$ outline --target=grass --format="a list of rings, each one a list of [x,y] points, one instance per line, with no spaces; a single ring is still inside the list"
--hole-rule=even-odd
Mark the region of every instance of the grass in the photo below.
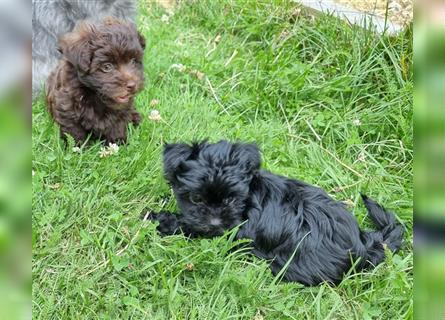
[[[412,113],[412,45],[409,31],[394,38],[382,37],[358,28],[352,28],[331,17],[311,18],[300,13],[292,1],[209,1],[187,1],[170,16],[150,1],[140,1],[138,27],[148,40],[145,57],[146,87],[137,99],[137,107],[145,117],[141,127],[129,129],[129,144],[120,148],[118,154],[103,158],[99,158],[100,144],[84,148],[80,153],[72,153],[72,144],[65,148],[58,136],[58,129],[49,118],[42,99],[33,104],[33,315],[37,319],[402,319],[413,318],[412,282],[412,166],[413,150]],[[256,141],[262,150],[263,166],[277,173],[298,178],[322,187],[339,200],[346,201],[362,226],[371,227],[358,196],[362,190],[394,211],[407,228],[406,247],[372,271],[348,275],[337,288],[326,285],[310,288],[294,283],[279,283],[270,272],[266,262],[240,252],[231,252],[233,232],[221,238],[188,241],[182,236],[159,238],[152,223],[139,221],[139,215],[144,208],[175,210],[175,201],[162,176],[161,151],[164,142],[197,140],[202,138]],[[148,117],[152,108],[160,110],[163,122],[150,121]],[[173,64],[184,64],[188,70],[180,72]],[[159,106],[149,106],[152,99],[159,99]]]

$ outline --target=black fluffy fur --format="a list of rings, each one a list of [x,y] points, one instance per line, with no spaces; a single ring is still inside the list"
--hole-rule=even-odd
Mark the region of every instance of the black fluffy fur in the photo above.
[[[165,212],[151,214],[148,218],[159,222],[157,229],[163,235],[169,235],[181,232],[190,237],[211,237],[223,235],[224,231],[243,223],[237,234],[237,239],[244,238],[251,239],[252,253],[270,261],[272,272],[276,274],[291,260],[283,275],[284,280],[295,281],[308,285],[316,285],[324,281],[335,284],[339,283],[354,263],[356,270],[373,267],[385,259],[384,244],[393,252],[401,248],[404,228],[396,220],[393,214],[387,211],[376,202],[362,194],[362,198],[377,231],[362,231],[352,213],[347,211],[343,203],[333,200],[326,192],[319,188],[298,180],[286,178],[260,169],[260,153],[255,144],[233,143],[221,141],[214,144],[204,142],[192,145],[182,144],[167,144],[164,151],[164,169],[166,178],[174,190],[180,213],[172,214]]]

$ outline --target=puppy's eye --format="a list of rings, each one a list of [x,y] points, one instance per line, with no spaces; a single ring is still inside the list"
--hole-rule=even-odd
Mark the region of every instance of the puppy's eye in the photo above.
[[[131,64],[129,65],[135,66],[142,63],[140,62],[142,61],[137,60],[139,59],[133,58],[132,58],[129,63]]]
[[[191,202],[195,204],[199,204],[203,202],[203,200],[201,196],[197,194],[190,194],[190,196],[189,197]]]
[[[113,69],[113,65],[110,63],[104,63],[101,67],[101,69],[102,71],[107,73],[108,72],[112,71]]]

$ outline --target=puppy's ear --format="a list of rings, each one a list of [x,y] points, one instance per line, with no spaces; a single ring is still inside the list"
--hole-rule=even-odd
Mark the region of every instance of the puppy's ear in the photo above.
[[[84,72],[88,71],[91,61],[93,57],[93,48],[91,42],[96,36],[96,31],[95,27],[91,24],[87,22],[82,22],[77,25],[73,31],[64,35],[60,40],[58,49],[68,61],[80,70]]]
[[[237,143],[233,145],[232,153],[232,157],[235,157],[238,161],[239,165],[246,171],[246,174],[252,174],[260,169],[261,161],[261,156],[258,148],[256,144],[251,144]]]
[[[176,176],[178,168],[182,162],[186,160],[190,156],[192,152],[192,147],[186,144],[166,144],[164,148],[163,159],[164,169],[164,173],[166,178],[169,182],[173,184],[177,181]]]
[[[196,159],[200,151],[206,142],[204,141],[200,143],[195,143],[192,145],[182,144],[166,144],[164,148],[163,159],[164,169],[164,173],[166,178],[170,183],[175,184],[177,181],[176,175],[181,172],[180,171],[185,169],[182,166],[185,161],[190,160]]]

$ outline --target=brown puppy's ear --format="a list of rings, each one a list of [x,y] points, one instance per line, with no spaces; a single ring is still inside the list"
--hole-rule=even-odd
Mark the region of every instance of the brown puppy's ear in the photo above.
[[[87,22],[82,22],[77,25],[73,31],[62,36],[60,40],[58,49],[68,61],[81,71],[86,72],[88,71],[91,61],[93,57],[93,50],[91,42],[96,35],[96,31],[94,26]]]

